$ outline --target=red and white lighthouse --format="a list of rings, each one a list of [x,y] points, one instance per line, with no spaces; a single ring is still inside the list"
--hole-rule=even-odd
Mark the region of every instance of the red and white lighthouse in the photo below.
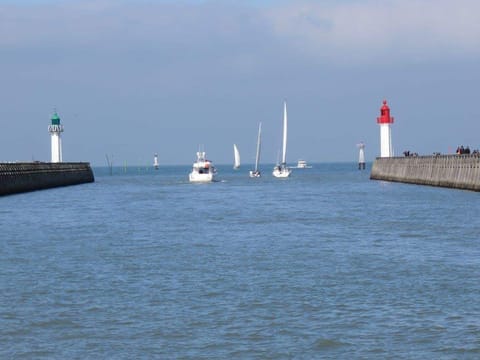
[[[390,116],[390,109],[388,105],[386,100],[384,100],[383,105],[380,110],[380,117],[377,117],[377,122],[380,126],[380,142],[381,148],[380,157],[393,157],[393,151],[391,137],[391,129],[390,125],[394,123],[394,118]]]

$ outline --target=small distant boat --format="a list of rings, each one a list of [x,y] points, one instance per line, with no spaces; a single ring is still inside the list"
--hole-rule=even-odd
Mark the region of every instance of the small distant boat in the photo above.
[[[213,182],[216,174],[216,170],[211,161],[206,159],[205,152],[203,151],[197,151],[197,158],[196,162],[194,162],[192,170],[189,175],[189,182]]]
[[[155,170],[158,170],[159,169],[158,154],[155,153],[154,156],[154,161],[153,165]]]
[[[308,165],[306,161],[301,159],[299,160],[298,160],[297,164],[297,168],[300,169],[308,169],[313,167],[309,165]]]
[[[233,144],[234,152],[234,164],[233,168],[236,169],[238,169],[240,166],[240,156],[238,148],[236,144]]]
[[[287,167],[286,160],[287,133],[287,109],[286,102],[284,102],[284,109],[283,132],[282,155],[282,159],[281,163],[276,165],[272,173],[274,177],[280,178],[284,178],[289,177],[291,173],[291,169]]]
[[[256,177],[261,177],[261,174],[258,168],[260,156],[261,146],[261,123],[260,121],[259,126],[257,140],[256,157],[254,170],[250,170],[249,175],[249,176],[253,178]]]

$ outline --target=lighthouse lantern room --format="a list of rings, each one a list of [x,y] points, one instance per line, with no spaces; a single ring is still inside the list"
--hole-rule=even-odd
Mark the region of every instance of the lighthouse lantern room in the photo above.
[[[51,162],[54,163],[63,162],[62,155],[62,151],[61,134],[64,130],[62,125],[60,123],[60,119],[56,111],[55,111],[51,119],[51,124],[48,126],[48,130],[51,135]]]
[[[380,117],[377,117],[377,122],[380,126],[380,146],[381,148],[380,157],[393,157],[393,151],[391,137],[391,124],[393,124],[394,118],[390,116],[390,109],[388,105],[386,100],[384,100],[383,105],[380,110]]]

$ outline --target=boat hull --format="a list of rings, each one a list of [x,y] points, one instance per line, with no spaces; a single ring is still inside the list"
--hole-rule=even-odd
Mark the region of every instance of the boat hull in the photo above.
[[[291,169],[287,168],[285,168],[279,169],[275,168],[272,173],[273,176],[279,178],[285,178],[289,177],[291,173]]]
[[[201,183],[205,183],[214,181],[214,174],[210,173],[204,173],[202,174],[194,172],[191,172],[189,175],[189,181],[192,182]]]
[[[258,171],[250,170],[249,172],[249,176],[252,178],[257,178],[261,177],[261,173]]]

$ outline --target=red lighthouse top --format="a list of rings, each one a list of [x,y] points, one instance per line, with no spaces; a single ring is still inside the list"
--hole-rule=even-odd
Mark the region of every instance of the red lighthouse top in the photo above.
[[[394,117],[391,117],[390,114],[390,109],[388,105],[386,100],[384,100],[383,103],[383,105],[380,110],[381,114],[380,115],[382,116],[378,117],[377,118],[377,123],[380,124],[390,124],[394,122]]]

